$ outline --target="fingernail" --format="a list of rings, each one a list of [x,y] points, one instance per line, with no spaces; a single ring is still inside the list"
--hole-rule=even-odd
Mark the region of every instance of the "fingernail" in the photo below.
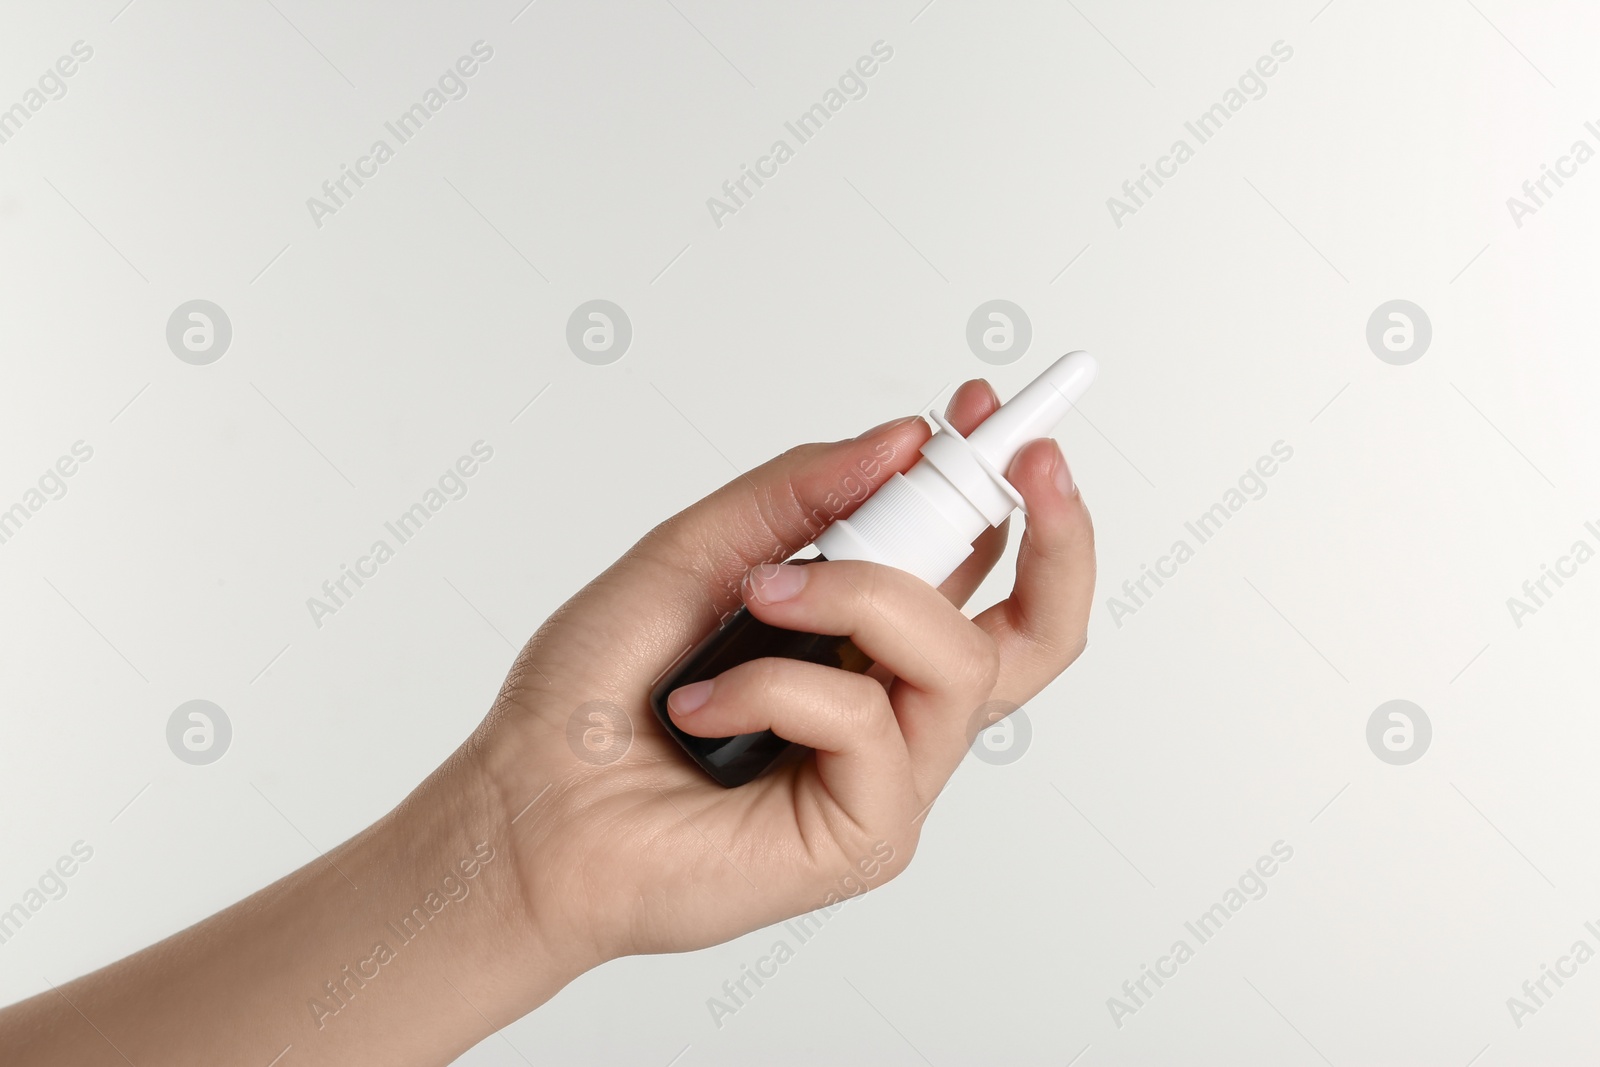
[[[789,599],[798,594],[805,584],[808,578],[805,566],[765,563],[752,568],[747,574],[745,580],[747,600],[754,599],[763,603],[775,603]]]
[[[984,379],[976,379],[983,387],[993,404],[991,411],[1001,405],[997,394],[990,383]],[[945,416],[948,420],[953,417],[957,395],[952,395],[945,412]],[[961,392],[959,386],[956,394]]]
[[[685,716],[697,710],[705,704],[709,698],[714,684],[714,680],[702,680],[673,690],[668,697],[668,709],[675,715]]]
[[[897,427],[904,425],[920,418],[918,414],[890,420],[872,428],[858,435],[854,440],[863,440]]]
[[[1059,444],[1055,444],[1056,460],[1053,468],[1052,477],[1056,487],[1063,497],[1071,497],[1075,491],[1075,485],[1067,463],[1060,449]]]

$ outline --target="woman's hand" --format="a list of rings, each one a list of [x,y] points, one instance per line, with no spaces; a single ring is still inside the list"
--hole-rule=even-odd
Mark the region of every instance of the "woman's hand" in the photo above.
[[[1002,553],[1005,528],[987,531],[964,564],[938,591],[894,568],[844,561],[775,567],[868,492],[915,461],[929,431],[914,418],[886,425],[850,441],[794,448],[656,528],[551,617],[520,653],[495,706],[475,735],[394,810],[360,834],[246,899],[125,959],[0,1011],[0,1059],[21,1065],[224,1064],[440,1065],[542,1003],[579,974],[611,957],[703,947],[854,894],[902,871],[915,849],[922,819],[981,726],[986,701],[1024,704],[1082,651],[1095,573],[1089,517],[1053,441],[1030,443],[1008,472],[1029,509],[1012,595],[969,620],[958,610]],[[753,661],[670,697],[676,723],[691,734],[718,736],[768,728],[804,745],[765,776],[731,791],[712,783],[666,734],[646,704],[652,682],[742,598],[759,619],[786,628],[847,636],[877,663],[868,676],[785,659]],[[967,433],[999,405],[985,383],[969,382],[952,399],[950,421]]]
[[[851,479],[870,490],[912,465],[929,433],[921,419],[886,424],[851,441],[801,446],[746,474],[655,529],[552,616],[523,649],[490,716],[467,747],[498,802],[529,919],[541,945],[567,955],[579,969],[621,955],[700,948],[832,902],[893,877],[910,862],[924,816],[981,727],[979,710],[992,701],[1023,705],[1071,663],[1083,648],[1095,578],[1090,517],[1054,441],[1034,441],[1007,472],[1028,504],[1013,593],[969,621],[959,609],[1002,554],[1005,526],[980,536],[972,556],[937,590],[901,570],[852,560],[778,566],[817,533],[816,516],[838,517]],[[787,629],[847,636],[878,664],[869,676],[787,659],[759,659],[673,693],[668,702],[675,721],[686,733],[714,737],[767,729],[807,747],[752,783],[730,790],[712,783],[661,728],[646,702],[653,681],[742,599],[758,619]],[[967,434],[999,405],[988,384],[975,380],[957,390],[948,417]]]

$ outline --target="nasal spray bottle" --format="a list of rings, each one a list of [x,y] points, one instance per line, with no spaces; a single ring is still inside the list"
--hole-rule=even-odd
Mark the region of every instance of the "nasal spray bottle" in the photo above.
[[[929,413],[939,429],[921,448],[922,458],[905,474],[895,474],[847,518],[833,522],[813,543],[819,555],[798,562],[825,560],[863,560],[900,568],[936,586],[950,576],[971,552],[974,538],[1025,505],[1022,496],[1004,477],[1013,459],[1026,443],[1049,435],[1095,378],[1096,361],[1080,350],[1061,357],[965,438],[937,411]],[[710,776],[726,788],[741,785],[762,774],[791,744],[769,730],[726,738],[702,738],[685,733],[674,724],[667,709],[667,694],[684,685],[712,677],[744,662],[763,657],[790,658],[864,673],[873,662],[846,637],[808,634],[767,625],[742,606],[718,628],[674,663],[653,686],[649,702],[663,726]]]

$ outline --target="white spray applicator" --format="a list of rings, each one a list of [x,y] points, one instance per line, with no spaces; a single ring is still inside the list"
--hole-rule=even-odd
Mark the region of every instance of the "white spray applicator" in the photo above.
[[[1078,351],[1062,356],[964,438],[937,411],[929,414],[941,429],[920,449],[924,457],[907,473],[894,475],[851,515],[830,525],[814,542],[821,554],[829,560],[865,560],[893,566],[917,575],[934,586],[944,581],[972,551],[971,542],[987,527],[999,525],[1015,509],[1024,507],[1023,498],[1004,476],[1016,454],[1030,441],[1049,435],[1093,381],[1098,364],[1087,352]]]
[[[1025,502],[1004,475],[1017,453],[1031,440],[1048,436],[1092,382],[1097,363],[1081,350],[1061,357],[965,438],[936,412],[929,413],[940,429],[921,449],[922,457],[907,473],[894,475],[845,519],[834,521],[813,544],[826,560],[864,560],[899,568],[938,586],[972,551],[971,542],[988,527],[998,525]],[[762,657],[785,657],[863,673],[873,662],[845,636],[811,634],[770,626],[741,606],[723,624],[668,668],[651,688],[650,703],[664,729],[716,782],[733,788],[761,775],[791,744],[769,730],[729,737],[709,738],[686,734],[672,719],[666,698],[683,685],[714,677],[735,666]]]

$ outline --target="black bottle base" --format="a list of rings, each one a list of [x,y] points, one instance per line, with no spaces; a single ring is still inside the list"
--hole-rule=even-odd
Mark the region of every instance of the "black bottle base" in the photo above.
[[[717,629],[675,663],[651,689],[650,704],[662,726],[710,777],[725,787],[739,786],[759,776],[793,745],[769,730],[727,738],[704,738],[684,733],[672,720],[666,706],[667,696],[676,688],[717,675],[741,663],[765,657],[791,658],[862,673],[870,668],[873,662],[846,637],[811,634],[774,627],[755,618],[743,605]]]

